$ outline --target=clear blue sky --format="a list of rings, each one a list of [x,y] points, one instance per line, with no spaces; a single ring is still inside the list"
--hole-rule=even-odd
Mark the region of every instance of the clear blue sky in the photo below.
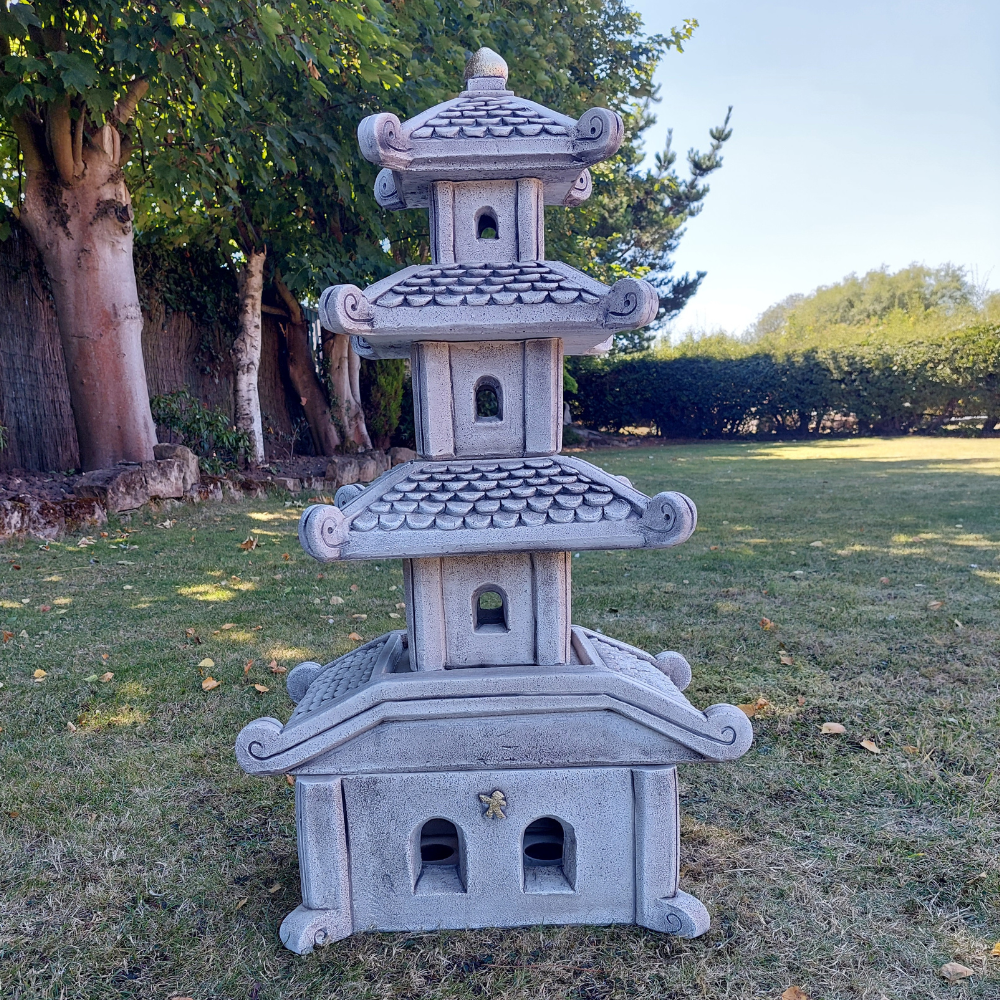
[[[1000,288],[1000,0],[794,0],[630,0],[650,32],[663,31],[691,16],[701,24],[682,55],[671,52],[658,70],[662,101],[655,108],[659,122],[647,134],[647,155],[661,148],[667,127],[673,127],[679,162],[690,147],[708,147],[707,131],[732,103],[734,133],[701,215],[690,222],[677,257],[677,271],[708,271],[701,289],[673,325],[674,331],[721,328],[738,333],[775,300],[887,264],[893,271],[912,262],[960,264],[992,288]]]

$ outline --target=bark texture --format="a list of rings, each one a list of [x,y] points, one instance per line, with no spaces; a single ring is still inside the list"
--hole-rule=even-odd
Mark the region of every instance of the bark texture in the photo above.
[[[20,219],[43,257],[55,305],[83,470],[107,468],[122,460],[138,462],[152,460],[156,436],[150,411],[141,346],[142,320],[132,259],[133,237],[131,200],[119,165],[120,141],[117,129],[105,125],[84,143],[81,135],[68,152],[56,142],[53,169],[36,153],[24,152],[28,175]],[[51,131],[55,134],[63,125],[55,114]]]
[[[265,461],[263,431],[258,384],[262,342],[261,303],[266,250],[250,251],[238,277],[238,332],[234,342],[232,352],[234,367],[234,423],[237,428],[247,431],[250,436],[250,459],[252,464],[259,465]]]
[[[345,442],[351,442],[357,449],[364,450],[372,448],[361,403],[360,378],[360,357],[350,348],[350,337],[323,330],[323,352],[328,365],[331,405],[334,420]]]
[[[318,453],[327,456],[333,455],[341,443],[341,439],[333,420],[322,382],[317,373],[310,344],[308,323],[298,302],[278,276],[275,277],[275,286],[289,314],[289,321],[280,325],[287,346],[289,375],[304,411],[311,431],[314,447]]]

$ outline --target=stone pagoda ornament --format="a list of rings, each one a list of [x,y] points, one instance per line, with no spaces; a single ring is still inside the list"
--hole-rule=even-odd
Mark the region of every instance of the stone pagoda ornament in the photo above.
[[[616,154],[624,135],[619,115],[597,107],[574,121],[506,90],[507,66],[495,52],[483,48],[469,61],[466,91],[402,124],[392,113],[369,116],[358,129],[362,154],[383,168],[376,182],[377,201],[387,209],[429,208],[432,263],[407,267],[366,289],[332,286],[321,297],[324,326],[351,337],[362,357],[411,359],[418,460],[397,466],[368,486],[342,486],[333,505],[312,505],[300,517],[302,548],[320,561],[401,558],[404,572],[407,629],[387,633],[326,664],[300,663],[286,681],[296,707],[286,725],[267,717],[248,724],[237,739],[238,762],[250,775],[294,774],[302,902],[281,924],[281,941],[298,954],[359,931],[515,926],[548,923],[631,923],[682,936],[698,936],[710,926],[704,905],[679,889],[678,763],[738,759],[752,742],[748,717],[730,704],[697,710],[682,694],[692,671],[678,652],[651,654],[571,622],[571,553],[582,550],[666,548],[688,540],[697,523],[694,503],[675,491],[649,497],[584,460],[561,455],[563,355],[607,351],[616,332],[643,327],[657,314],[657,294],[647,282],[625,278],[608,287],[562,263],[544,259],[544,205],[580,205],[592,190],[588,166]]]

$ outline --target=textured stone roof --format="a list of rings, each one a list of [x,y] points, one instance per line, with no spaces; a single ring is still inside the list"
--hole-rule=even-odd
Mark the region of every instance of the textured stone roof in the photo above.
[[[630,517],[638,519],[643,511],[613,490],[580,470],[550,458],[422,463],[367,505],[351,522],[350,532],[394,531],[403,527],[419,531],[434,528],[450,531],[458,529],[485,530],[490,528],[539,527],[546,523],[568,524],[574,521],[589,524],[603,520],[620,521]]]
[[[578,301],[590,304],[600,302],[600,296],[585,288],[582,282],[554,269],[544,262],[535,261],[472,265],[462,264],[422,267],[377,297],[373,304],[386,308],[419,308],[430,305],[447,306],[513,305],[517,302],[532,305],[550,302],[565,306]]]
[[[381,652],[394,633],[387,633],[327,664],[318,672],[290,718],[289,724],[305,716],[336,702],[370,682]]]
[[[500,94],[484,94],[475,96],[463,97],[452,102],[409,134],[415,139],[437,138],[441,139],[494,137],[499,138],[530,138],[543,133],[558,136],[569,135],[569,129],[551,116],[540,113],[537,107],[532,107],[520,99]]]

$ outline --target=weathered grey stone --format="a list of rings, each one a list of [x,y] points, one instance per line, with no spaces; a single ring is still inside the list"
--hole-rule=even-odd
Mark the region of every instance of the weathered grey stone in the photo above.
[[[183,493],[189,490],[200,480],[200,470],[198,458],[193,451],[184,445],[164,443],[154,445],[154,457],[158,460],[173,459],[181,463],[183,470]]]
[[[288,492],[295,493],[301,492],[302,488],[302,481],[296,477],[275,475],[271,478],[277,487],[287,490]]]
[[[187,470],[184,463],[176,458],[167,458],[142,463],[142,469],[146,479],[147,488],[150,498],[156,499],[181,498],[189,486],[185,483]]]
[[[74,489],[79,496],[97,498],[107,510],[118,512],[137,509],[150,499],[145,473],[140,465],[93,471],[84,475]]]
[[[470,60],[466,92],[401,124],[391,113],[372,116],[358,130],[363,153],[384,168],[376,183],[376,197],[385,208],[429,207],[432,263],[404,269],[365,290],[339,285],[321,296],[320,317],[327,328],[352,335],[353,348],[366,357],[410,357],[418,454],[392,448],[389,462],[372,454],[331,460],[326,476],[339,482],[334,504],[314,503],[299,518],[299,544],[319,561],[403,558],[406,629],[378,636],[325,665],[303,662],[288,675],[288,691],[296,706],[286,724],[265,717],[245,725],[235,744],[238,763],[250,775],[294,774],[302,902],[282,923],[281,940],[299,954],[362,929],[421,930],[548,923],[632,923],[683,936],[697,936],[710,925],[705,906],[679,889],[679,815],[676,764],[735,760],[748,750],[754,733],[747,715],[730,704],[699,711],[683,694],[692,670],[680,653],[652,654],[571,622],[571,553],[582,549],[663,548],[687,541],[698,522],[693,501],[672,490],[649,496],[587,462],[561,455],[563,355],[607,350],[614,331],[641,327],[656,314],[657,294],[649,283],[625,279],[608,288],[561,263],[544,260],[544,203],[577,204],[591,192],[586,166],[612,154],[621,143],[621,119],[598,108],[574,121],[506,91],[506,64],[487,49]]]
[[[328,480],[335,480],[339,486],[358,482],[360,470],[359,463],[355,457],[346,455],[338,455],[330,458],[327,465],[325,476]]]

